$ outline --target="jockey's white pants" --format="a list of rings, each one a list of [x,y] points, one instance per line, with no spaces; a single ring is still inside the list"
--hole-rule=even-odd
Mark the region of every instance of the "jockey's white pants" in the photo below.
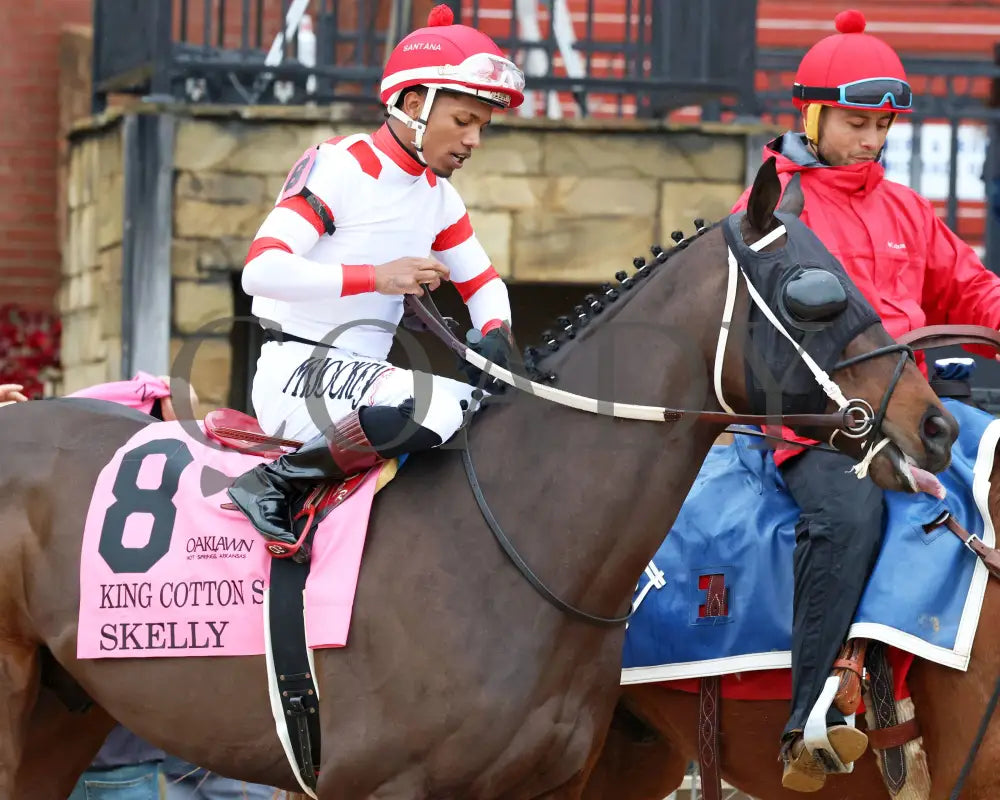
[[[272,341],[263,344],[252,388],[252,403],[261,428],[269,435],[306,441],[313,438],[353,411],[366,406],[399,406],[412,398],[415,406],[413,417],[415,422],[435,432],[444,443],[460,428],[464,414],[463,403],[474,408],[473,387],[463,382],[423,372],[398,368],[389,363],[335,348],[320,348],[302,343],[286,341],[282,343]]]

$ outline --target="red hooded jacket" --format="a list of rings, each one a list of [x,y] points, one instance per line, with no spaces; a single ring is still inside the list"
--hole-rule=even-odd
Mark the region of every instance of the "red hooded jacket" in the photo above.
[[[838,167],[826,166],[806,146],[804,135],[790,132],[766,145],[763,158],[774,156],[783,187],[798,172],[805,201],[801,218],[839,261],[878,314],[889,334],[894,337],[925,325],[946,324],[975,324],[1000,329],[1000,278],[983,266],[975,252],[937,217],[931,203],[910,188],[885,179],[883,166],[874,162]],[[802,450],[787,447],[774,452],[778,465]],[[745,210],[749,188],[735,205],[734,212]],[[785,438],[797,438],[784,429]]]

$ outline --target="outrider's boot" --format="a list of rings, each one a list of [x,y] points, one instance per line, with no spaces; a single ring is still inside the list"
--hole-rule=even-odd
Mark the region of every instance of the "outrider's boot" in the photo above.
[[[258,466],[239,477],[227,491],[233,503],[242,511],[261,534],[294,550],[297,542],[293,529],[292,510],[313,488],[322,483],[338,481],[367,469],[384,460],[373,448],[360,424],[356,410],[332,425],[327,431],[302,445],[298,450]]]
[[[781,753],[784,764],[782,782],[784,788],[801,792],[816,792],[823,787],[827,774],[822,759],[805,748],[801,732],[796,731],[785,735]],[[829,726],[826,732],[830,743],[842,763],[846,765],[855,761],[861,757],[867,748],[868,739],[865,733],[845,724]]]

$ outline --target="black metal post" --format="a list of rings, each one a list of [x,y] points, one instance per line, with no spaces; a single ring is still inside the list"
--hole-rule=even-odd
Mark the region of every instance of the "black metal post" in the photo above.
[[[92,28],[91,81],[91,114],[101,114],[106,108],[106,93],[98,89],[99,80],[101,76],[101,67],[103,56],[104,33],[102,18],[102,7],[104,0],[94,0],[92,20],[93,20]]]
[[[172,100],[171,91],[173,64],[172,0],[148,0],[151,17],[150,27],[147,32],[151,38],[150,51],[152,71],[149,90],[154,100]]]

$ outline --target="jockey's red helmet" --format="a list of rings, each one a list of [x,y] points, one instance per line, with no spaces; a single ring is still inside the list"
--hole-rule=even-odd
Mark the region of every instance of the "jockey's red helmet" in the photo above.
[[[419,86],[469,94],[498,107],[517,107],[523,102],[524,76],[521,70],[507,58],[490,37],[471,27],[454,23],[453,13],[447,5],[437,5],[429,14],[427,27],[415,30],[400,41],[392,51],[383,73],[379,99],[391,109],[404,89]],[[425,122],[429,109],[420,114]]]
[[[837,33],[826,37],[813,45],[800,62],[792,89],[793,103],[798,109],[806,108],[806,135],[812,141],[817,141],[819,113],[822,106],[888,111],[894,115],[912,111],[912,91],[902,64],[896,52],[882,40],[865,32],[866,20],[861,12],[853,9],[841,12],[834,20]]]

